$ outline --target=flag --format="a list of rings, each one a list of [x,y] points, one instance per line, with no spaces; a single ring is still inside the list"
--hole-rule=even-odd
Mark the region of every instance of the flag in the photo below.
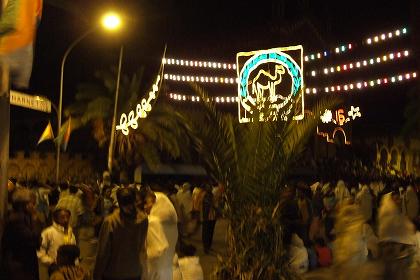
[[[52,127],[50,121],[47,126],[43,132],[37,144],[38,145],[42,142],[50,139],[54,139],[54,135]]]
[[[62,125],[58,135],[55,139],[56,145],[60,145],[64,151],[68,148],[67,147],[70,137],[71,131],[71,118],[69,118],[67,122],[66,122]]]

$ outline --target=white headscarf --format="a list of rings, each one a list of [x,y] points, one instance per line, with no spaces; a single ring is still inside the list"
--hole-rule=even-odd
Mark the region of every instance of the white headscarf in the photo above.
[[[346,199],[350,198],[350,194],[343,180],[339,180],[337,183],[337,185],[334,191],[335,195],[338,205],[341,205]]]

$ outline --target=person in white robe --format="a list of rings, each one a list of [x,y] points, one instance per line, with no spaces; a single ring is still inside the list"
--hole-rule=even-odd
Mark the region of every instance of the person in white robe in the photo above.
[[[149,280],[172,280],[173,276],[173,261],[175,254],[175,249],[178,238],[177,220],[178,222],[176,211],[173,205],[169,199],[165,194],[159,192],[155,192],[156,197],[156,201],[152,207],[148,218],[149,220],[149,224],[146,241],[147,257],[146,274],[144,279]]]

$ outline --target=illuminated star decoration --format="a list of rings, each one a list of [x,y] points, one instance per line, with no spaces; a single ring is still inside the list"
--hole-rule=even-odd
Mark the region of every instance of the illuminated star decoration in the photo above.
[[[351,106],[351,110],[348,112],[348,116],[352,117],[353,121],[354,120],[358,117],[362,117],[361,116],[360,108],[358,107]]]
[[[324,113],[320,117],[322,122],[325,123],[330,123],[332,120],[332,114],[331,110],[326,109]]]

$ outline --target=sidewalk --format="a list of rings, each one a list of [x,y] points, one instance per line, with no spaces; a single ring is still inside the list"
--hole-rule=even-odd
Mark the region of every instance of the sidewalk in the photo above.
[[[227,220],[221,219],[216,222],[212,248],[212,252],[208,255],[204,254],[203,248],[201,240],[201,229],[194,235],[186,241],[192,243],[197,249],[197,254],[200,258],[200,262],[203,269],[204,275],[204,280],[210,280],[214,269],[217,263],[217,259],[216,254],[224,254],[226,251],[226,238],[227,224]]]

